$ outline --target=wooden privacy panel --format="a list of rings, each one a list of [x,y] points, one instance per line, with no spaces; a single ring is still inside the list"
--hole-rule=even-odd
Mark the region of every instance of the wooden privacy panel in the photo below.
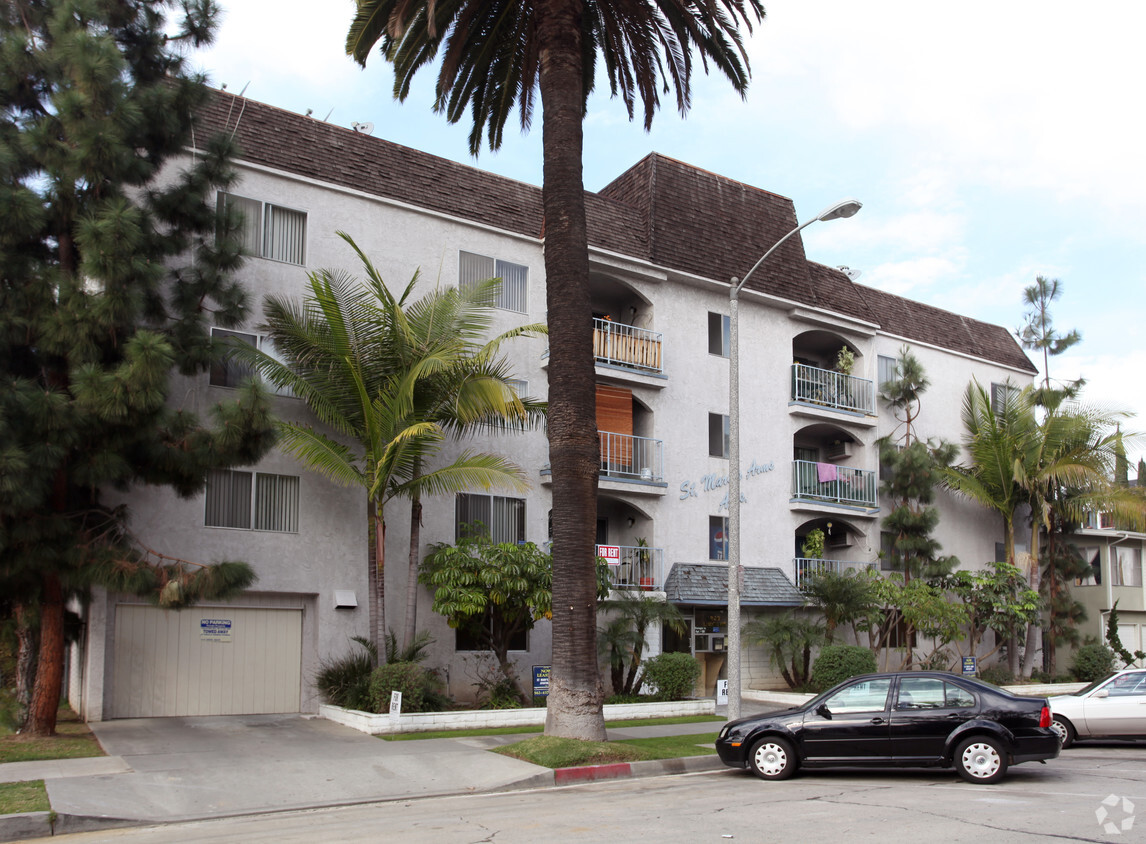
[[[596,415],[598,431],[611,434],[600,433],[600,443],[602,467],[606,472],[612,469],[631,470],[633,459],[633,403],[631,389],[627,388],[598,384],[596,390]]]

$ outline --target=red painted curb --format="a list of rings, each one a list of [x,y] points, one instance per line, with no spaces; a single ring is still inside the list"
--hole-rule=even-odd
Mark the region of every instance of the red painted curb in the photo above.
[[[554,778],[555,784],[559,785],[632,776],[631,763],[614,763],[605,765],[559,768],[554,770]]]

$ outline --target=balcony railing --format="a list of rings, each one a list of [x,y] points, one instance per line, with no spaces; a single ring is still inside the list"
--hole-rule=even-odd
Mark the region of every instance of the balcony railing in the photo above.
[[[876,563],[810,558],[794,558],[795,584],[798,588],[803,586],[809,576],[815,574],[823,572],[830,572],[841,574],[847,571],[857,571],[875,567]]]
[[[600,363],[653,373],[662,373],[662,334],[633,326],[602,319],[594,318],[593,345],[595,358]]]
[[[796,363],[792,365],[792,401],[822,405],[829,408],[871,415],[875,415],[875,390],[872,380],[859,378],[833,371]]]
[[[663,480],[663,442],[659,440],[604,431],[599,431],[600,451],[600,475],[604,477],[659,482]]]
[[[664,585],[663,570],[664,549],[642,546],[620,546],[620,565],[609,565],[610,581],[615,588],[637,588],[647,590],[662,590]]]
[[[820,501],[867,508],[877,507],[877,478],[875,472],[827,463],[797,460],[792,463],[792,496],[798,499]]]

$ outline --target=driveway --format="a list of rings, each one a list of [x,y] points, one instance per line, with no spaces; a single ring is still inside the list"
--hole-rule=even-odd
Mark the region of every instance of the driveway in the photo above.
[[[330,806],[411,797],[495,790],[553,774],[549,770],[485,751],[488,741],[459,739],[388,742],[321,719],[297,714],[115,720],[90,725],[109,756],[120,757],[130,770],[124,773],[62,778],[46,782],[52,806],[57,813],[94,817],[167,821],[319,806]]]

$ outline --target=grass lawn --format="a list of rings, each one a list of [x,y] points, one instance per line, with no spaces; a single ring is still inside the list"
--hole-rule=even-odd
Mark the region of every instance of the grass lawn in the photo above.
[[[708,755],[715,754],[715,749],[698,745],[714,743],[717,735],[713,733],[625,740],[610,742],[592,742],[545,736],[537,736],[493,750],[496,752],[549,768],[557,768]]]
[[[0,815],[18,813],[51,810],[43,780],[35,780],[12,783],[0,783]]]
[[[100,756],[106,755],[93,734],[74,712],[64,705],[59,712],[57,726],[57,735],[45,738],[12,734],[0,735],[0,763]]]
[[[543,725],[526,725],[522,726],[430,731],[377,735],[378,738],[388,741],[402,741],[447,738],[457,738],[481,736],[514,735],[536,733],[541,733],[544,729]],[[617,728],[714,722],[722,722],[726,719],[719,716],[698,715],[648,719],[636,719],[607,722],[606,727],[610,729]]]

